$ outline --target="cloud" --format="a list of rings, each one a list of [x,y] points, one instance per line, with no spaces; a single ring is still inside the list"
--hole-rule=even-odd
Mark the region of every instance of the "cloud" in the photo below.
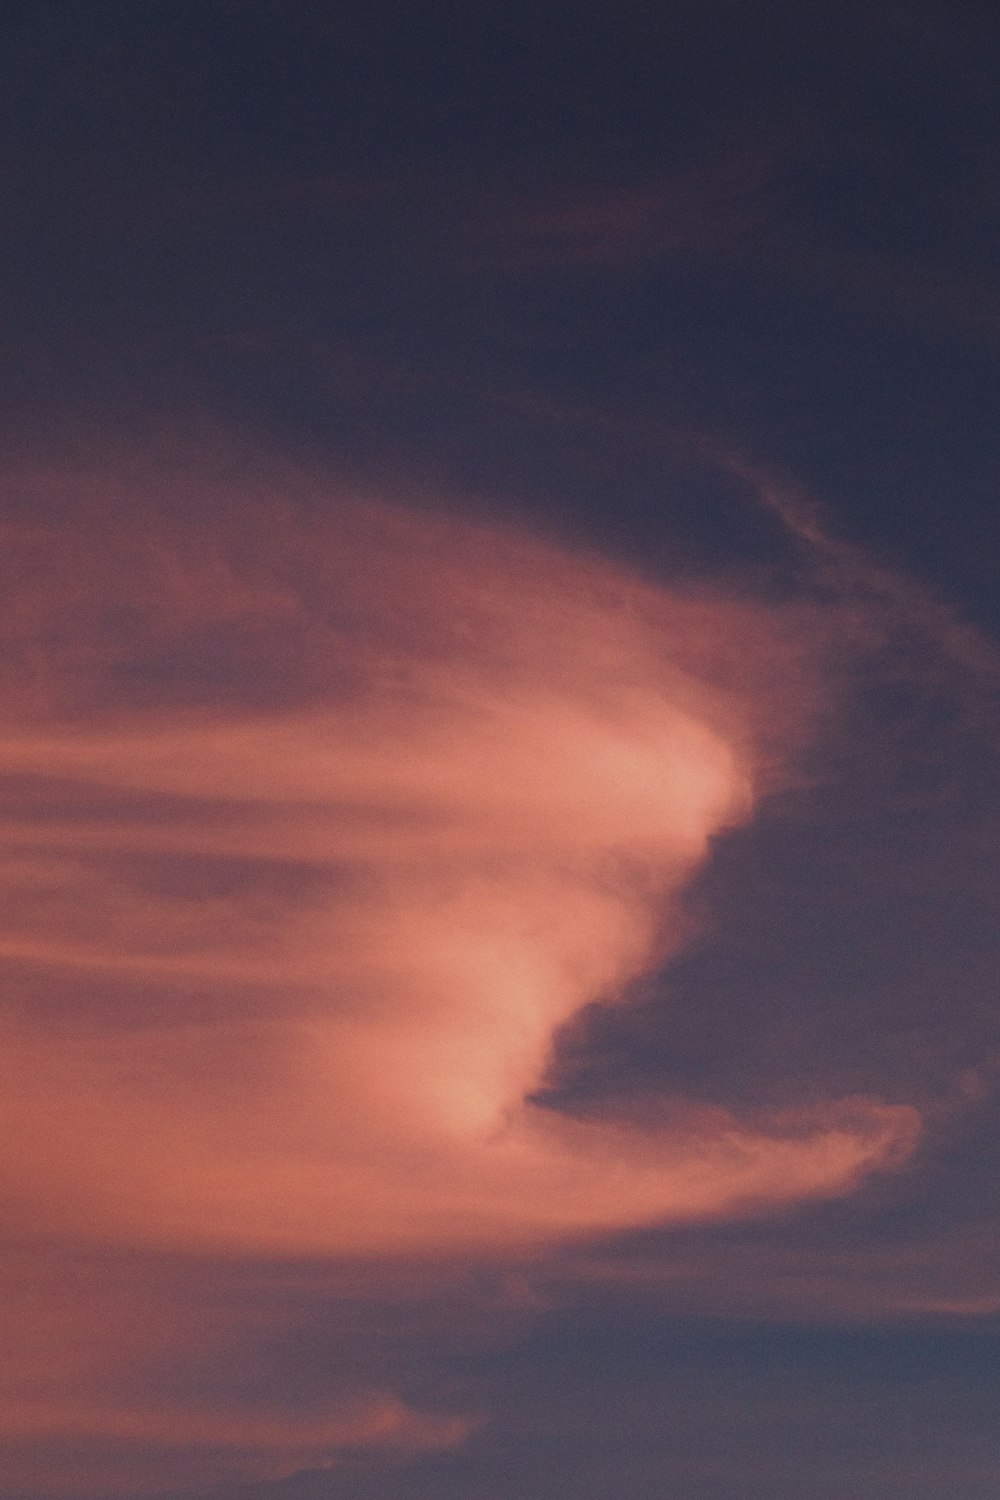
[[[471,1421],[462,1399],[425,1403],[394,1362],[342,1374],[303,1403],[244,1387],[227,1360],[253,1361],[297,1316],[292,1303],[261,1313],[263,1291],[295,1264],[355,1261],[368,1295],[397,1267],[436,1266],[520,1260],[618,1229],[721,1220],[842,1194],[911,1152],[921,1121],[913,1107],[857,1093],[752,1113],[673,1096],[638,1122],[613,1101],[574,1114],[545,1094],[564,1031],[591,1003],[625,1007],[635,981],[681,951],[695,927],[683,893],[716,845],[774,791],[796,781],[800,753],[830,709],[822,611],[655,584],[585,552],[428,506],[409,508],[228,453],[214,456],[127,455],[99,464],[27,469],[12,478],[0,603],[4,713],[0,725],[0,961],[5,969],[0,1093],[7,1233],[23,1246],[7,1278],[9,1333],[0,1427],[15,1483],[39,1493],[101,1494],[278,1474],[369,1449],[387,1456],[460,1443]],[[251,1266],[254,1310],[237,1286],[198,1296],[206,1259]],[[96,1267],[85,1274],[35,1262],[36,1246],[85,1246]]]
[[[467,234],[472,243],[482,242],[519,270],[552,268],[581,271],[608,270],[646,264],[670,257],[700,255],[722,262],[745,254],[754,234],[761,232],[776,153],[764,145],[707,158],[693,167],[637,184],[580,190],[576,195],[550,190],[547,195],[525,193],[514,206],[490,204],[490,212],[473,221]]]
[[[34,1493],[74,1496],[124,1494],[138,1489],[153,1494],[183,1486],[280,1477],[298,1469],[335,1467],[339,1457],[363,1450],[399,1458],[453,1448],[467,1437],[473,1424],[463,1418],[418,1413],[387,1392],[356,1402],[344,1409],[312,1419],[277,1417],[272,1409],[244,1405],[227,1410],[209,1410],[192,1404],[137,1406],[120,1403],[53,1402],[50,1395],[34,1401],[14,1401],[5,1406],[1,1433],[5,1448],[6,1484],[27,1484]]]
[[[744,820],[810,710],[808,675],[783,626],[748,602],[666,593],[602,562],[498,529],[343,495],[309,521],[262,497],[207,496],[215,523],[154,517],[111,531],[117,478],[95,481],[103,497],[86,526],[14,529],[6,630],[11,705],[5,726],[7,911],[0,954],[23,969],[123,986],[191,985],[206,995],[237,983],[266,991],[265,1014],[146,1024],[135,1004],[128,1026],[91,1029],[68,1012],[39,1026],[28,1004],[6,1022],[5,1116],[18,1137],[8,1185],[27,1224],[171,1243],[346,1250],[491,1244],[732,1211],[742,1204],[842,1191],[913,1138],[910,1111],[855,1099],[828,1119],[758,1128],[692,1107],[680,1126],[643,1132],[563,1116],[534,1102],[560,1028],[591,1000],[612,1000],[685,939],[675,899],[719,832]],[[754,703],[747,688],[762,650],[776,685]]]

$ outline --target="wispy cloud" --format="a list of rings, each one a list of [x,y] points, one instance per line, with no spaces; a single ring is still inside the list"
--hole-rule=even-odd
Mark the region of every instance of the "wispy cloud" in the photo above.
[[[764,763],[739,670],[744,645],[767,650],[789,681],[768,696],[789,722],[801,667],[766,612],[731,600],[669,596],[597,561],[571,557],[521,537],[363,501],[340,502],[336,519],[299,526],[257,502],[247,511],[253,539],[196,528],[180,543],[150,531],[123,543],[47,534],[40,546],[56,577],[73,571],[74,631],[46,613],[42,584],[12,608],[23,649],[39,654],[50,702],[7,717],[5,766],[36,798],[9,822],[7,960],[138,982],[253,983],[292,993],[267,1019],[102,1033],[38,1034],[26,1013],[9,1030],[8,1110],[37,1126],[22,1133],[20,1187],[44,1178],[42,1224],[101,1220],[140,1237],[333,1249],[483,1241],[722,1212],[741,1202],[839,1190],[913,1135],[908,1111],[854,1101],[845,1115],[805,1132],[754,1133],[732,1119],[693,1115],[682,1131],[643,1135],[565,1118],[528,1102],[542,1079],[557,1029],[590,1000],[612,997],[684,939],[672,903],[718,831],[749,816]],[[246,887],[207,857],[271,862],[270,894]],[[306,862],[317,878],[309,899],[279,875],[283,861]],[[171,853],[171,877],[138,874],[128,855]],[[228,682],[228,693],[205,702],[205,677]],[[268,704],[269,679],[281,679],[287,701]]]
[[[680,949],[692,931],[680,895],[720,834],[752,818],[756,800],[788,782],[823,699],[820,616],[699,589],[663,589],[586,554],[450,514],[322,489],[298,475],[261,478],[243,461],[164,469],[156,457],[95,472],[33,471],[16,479],[36,519],[9,525],[2,631],[6,659],[0,955],[8,974],[2,1090],[8,1223],[22,1237],[226,1255],[498,1256],[623,1227],[710,1220],[842,1193],[911,1151],[920,1122],[913,1107],[857,1095],[749,1115],[687,1098],[640,1127],[611,1111],[574,1116],[540,1099],[561,1028],[592,1001],[623,1003],[633,981]],[[458,1442],[465,1417],[424,1415],[383,1391],[291,1417],[218,1401],[183,1410],[154,1383],[145,1402],[123,1394],[152,1349],[148,1313],[138,1348],[101,1336],[60,1372],[68,1330],[54,1328],[45,1372],[14,1342],[1,1427],[29,1473],[38,1444],[101,1449],[101,1461],[78,1459],[93,1492],[123,1487],[134,1455],[168,1448],[200,1475],[216,1472],[218,1452],[244,1453],[232,1471],[267,1472],[354,1447]]]

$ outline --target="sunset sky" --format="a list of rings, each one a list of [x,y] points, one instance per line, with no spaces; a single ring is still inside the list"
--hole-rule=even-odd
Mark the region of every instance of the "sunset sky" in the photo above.
[[[1000,14],[970,1],[507,0],[493,7],[434,0],[11,0],[0,46],[2,485],[0,696],[0,1500],[995,1500],[1000,1490],[1000,1028],[1000,608],[1000,195]]]

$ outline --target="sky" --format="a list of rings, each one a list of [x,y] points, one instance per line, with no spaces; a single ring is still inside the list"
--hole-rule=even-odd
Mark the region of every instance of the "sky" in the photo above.
[[[1000,1199],[998,536],[1000,18],[974,1],[507,0],[494,8],[439,0],[162,0],[11,0],[0,46],[0,383],[0,1036],[0,1500],[994,1500],[1000,1484]]]

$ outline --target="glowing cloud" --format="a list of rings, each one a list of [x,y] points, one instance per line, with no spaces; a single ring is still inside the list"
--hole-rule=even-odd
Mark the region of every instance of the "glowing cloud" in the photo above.
[[[775,782],[814,705],[806,654],[781,616],[749,603],[655,588],[613,566],[496,528],[343,496],[299,509],[255,495],[206,494],[211,528],[147,499],[142,519],[125,521],[128,484],[91,480],[93,523],[10,528],[3,621],[8,707],[2,727],[4,905],[0,947],[21,998],[5,1018],[1,1114],[8,1143],[5,1190],[23,1227],[169,1245],[339,1252],[513,1245],[622,1226],[695,1218],[843,1190],[908,1149],[917,1121],[909,1109],[856,1099],[757,1127],[693,1105],[660,1129],[569,1118],[535,1103],[560,1026],[593,999],[614,1000],[685,938],[677,897],[720,831],[750,816],[755,796]],[[34,478],[51,511],[66,477]]]

